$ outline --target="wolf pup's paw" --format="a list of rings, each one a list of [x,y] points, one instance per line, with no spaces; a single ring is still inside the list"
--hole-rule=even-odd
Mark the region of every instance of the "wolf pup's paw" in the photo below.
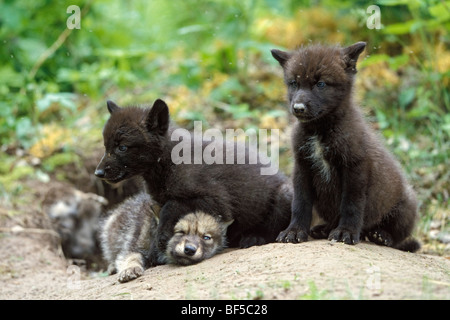
[[[304,242],[308,240],[308,233],[304,228],[300,227],[288,227],[287,229],[281,232],[278,236],[276,240],[276,242],[289,243],[297,243]]]
[[[254,246],[258,246],[266,244],[267,242],[264,238],[264,237],[257,235],[253,234],[251,235],[243,236],[241,239],[239,244],[240,248],[248,248]]]
[[[134,266],[136,267],[131,267],[124,270],[120,272],[118,281],[122,283],[127,282],[133,280],[139,277],[143,274],[144,270],[141,266]]]
[[[343,243],[348,244],[352,245],[358,243],[360,239],[360,232],[355,232],[346,228],[341,227],[337,227],[331,231],[328,237],[328,240],[340,242],[345,242]]]
[[[379,229],[375,229],[377,230],[372,230],[367,233],[367,238],[368,236],[369,241],[373,242],[379,245],[382,245],[392,247],[393,245],[393,240],[391,235],[386,231]]]
[[[107,271],[108,275],[112,275],[116,273],[117,273],[117,271],[114,263],[112,263],[108,265]]]
[[[310,234],[313,238],[318,239],[327,239],[329,235],[330,231],[330,228],[328,224],[320,224],[322,225],[317,225],[311,228],[310,230]]]

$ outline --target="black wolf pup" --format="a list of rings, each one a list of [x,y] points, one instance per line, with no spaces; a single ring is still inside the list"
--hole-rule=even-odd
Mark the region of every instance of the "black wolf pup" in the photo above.
[[[261,175],[260,170],[263,166],[260,162],[256,164],[225,164],[174,164],[171,157],[171,151],[180,141],[171,141],[171,134],[175,128],[169,128],[169,110],[165,102],[158,98],[151,108],[144,109],[135,107],[122,108],[108,100],[107,106],[111,115],[103,130],[105,153],[95,172],[96,176],[113,184],[140,174],[147,183],[149,193],[153,199],[162,205],[157,235],[150,251],[149,266],[164,263],[168,240],[172,237],[175,224],[184,215],[198,211],[202,211],[212,215],[224,222],[235,221],[228,229],[227,236],[230,247],[238,246],[247,247],[275,241],[279,232],[287,227],[290,217],[290,204],[292,200],[292,189],[289,180],[280,173],[272,175]],[[207,144],[200,142],[204,151]],[[197,149],[193,146],[190,153]]]
[[[288,89],[289,108],[294,116],[298,119],[292,132],[292,144],[295,161],[293,177],[294,196],[290,226],[277,237],[278,242],[298,242],[307,241],[308,234],[316,238],[325,238],[350,244],[359,242],[361,234],[373,242],[407,251],[416,251],[420,246],[416,240],[410,238],[417,216],[417,203],[415,193],[405,178],[398,163],[364,119],[362,114],[353,101],[353,85],[357,59],[366,46],[365,42],[359,42],[345,48],[317,45],[301,48],[292,52],[285,52],[275,49],[271,51],[273,56],[280,64],[284,71],[284,79]],[[310,229],[313,205],[325,223]]]

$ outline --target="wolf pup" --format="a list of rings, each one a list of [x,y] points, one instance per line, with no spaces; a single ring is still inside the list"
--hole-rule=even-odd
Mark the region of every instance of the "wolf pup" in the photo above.
[[[248,164],[248,151],[246,164],[206,164],[203,160],[202,164],[175,164],[171,157],[172,148],[180,142],[171,140],[171,134],[175,128],[169,128],[169,110],[165,102],[158,98],[150,109],[146,109],[134,107],[122,108],[108,100],[107,106],[111,115],[103,130],[105,153],[95,172],[96,176],[113,184],[140,174],[146,181],[149,193],[154,200],[161,204],[160,221],[149,259],[151,265],[164,263],[168,241],[172,237],[175,225],[182,216],[197,211],[207,212],[223,222],[234,220],[233,224],[228,228],[227,235],[230,246],[248,247],[275,241],[277,235],[288,226],[290,217],[290,205],[293,193],[290,182],[283,174],[261,175],[259,170],[264,166],[259,162],[255,164]],[[192,156],[196,148],[194,144],[191,149]],[[201,141],[203,151],[207,144]]]
[[[232,220],[224,223],[215,217],[206,213],[199,211],[200,212],[190,213],[182,217],[177,223],[174,228],[174,234],[167,244],[166,256],[168,263],[183,265],[190,265],[200,262],[213,256],[223,250],[226,246],[226,233],[228,226],[234,221]]]
[[[86,193],[73,188],[64,184],[62,184],[50,189],[47,193],[42,203],[43,210],[47,213],[51,220],[53,226],[60,236],[62,250],[66,258],[78,260],[84,260],[89,268],[100,266],[101,259],[99,259],[100,251],[100,244],[98,240],[98,225],[101,218],[108,203],[107,199],[92,193]]]
[[[107,214],[107,218],[102,222],[101,227],[100,238],[103,255],[108,264],[108,274],[119,273],[119,282],[126,282],[141,276],[144,271],[145,263],[145,256],[150,249],[150,245],[154,238],[158,223],[158,218],[160,207],[148,194],[143,192],[127,199],[114,209],[110,210]]]
[[[283,68],[290,110],[297,119],[292,135],[292,143],[295,160],[293,177],[294,191],[291,221],[287,229],[279,234],[277,242],[300,242],[307,241],[308,234],[315,238],[325,238],[350,244],[358,243],[361,235],[366,236],[375,243],[413,252],[419,249],[420,245],[416,240],[410,238],[417,216],[417,203],[415,193],[406,180],[396,159],[386,150],[376,134],[366,122],[362,114],[353,101],[353,85],[357,59],[366,46],[365,42],[359,42],[345,48],[314,45],[291,52],[285,52],[275,49],[270,52]],[[312,210],[313,206],[326,223],[310,229]]]
[[[108,274],[119,273],[119,282],[127,282],[142,275],[146,266],[145,258],[155,237],[159,220],[160,207],[147,193],[141,193],[129,198],[108,213],[107,218],[103,221],[100,234],[101,246],[104,258],[108,263]],[[175,226],[174,235],[169,241],[165,259],[167,263],[183,265],[191,265],[213,256],[226,246],[226,229],[233,221],[223,223],[211,215],[201,212],[187,214],[179,220]]]

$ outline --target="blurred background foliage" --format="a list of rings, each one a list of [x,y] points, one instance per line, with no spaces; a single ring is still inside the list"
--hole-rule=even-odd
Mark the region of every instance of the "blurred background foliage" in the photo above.
[[[357,41],[365,41],[369,44],[360,60],[357,81],[357,98],[376,128],[380,130],[388,146],[401,161],[419,194],[421,219],[417,235],[425,242],[449,232],[448,215],[449,211],[450,101],[449,89],[450,61],[449,37],[450,21],[450,0],[381,0],[377,1],[297,0],[185,0],[181,1],[147,0],[98,1],[3,0],[0,4],[0,204],[9,210],[22,201],[27,202],[26,194],[31,191],[25,182],[33,179],[47,184],[51,179],[68,180],[75,169],[82,171],[85,156],[102,149],[101,129],[108,117],[104,102],[109,99],[121,105],[150,105],[158,96],[169,103],[172,119],[181,126],[193,128],[193,120],[203,120],[203,128],[278,128],[282,131],[280,157],[282,171],[291,174],[292,166],[289,139],[290,118],[285,106],[285,92],[280,68],[269,52],[271,48],[289,49],[315,42],[349,45]],[[81,29],[67,29],[66,21],[72,14],[65,11],[71,4],[81,7]],[[373,3],[381,9],[381,29],[369,29],[366,23],[371,14],[367,9]]]

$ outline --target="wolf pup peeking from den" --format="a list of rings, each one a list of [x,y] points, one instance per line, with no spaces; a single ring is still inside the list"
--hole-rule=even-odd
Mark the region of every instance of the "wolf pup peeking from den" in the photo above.
[[[224,223],[235,220],[227,229],[227,238],[230,247],[249,247],[275,241],[278,234],[288,226],[290,217],[290,208],[293,194],[291,182],[282,174],[261,175],[262,163],[249,164],[247,151],[245,164],[207,164],[203,162],[199,164],[175,164],[171,157],[172,148],[180,142],[171,140],[171,133],[176,129],[169,126],[169,110],[165,102],[158,98],[151,108],[140,108],[134,107],[122,108],[108,100],[107,107],[111,115],[103,130],[105,153],[95,172],[96,176],[111,183],[115,183],[139,175],[143,177],[147,184],[149,192],[153,200],[162,205],[159,222],[155,238],[151,245],[148,261],[149,266],[165,263],[168,242],[174,234],[174,229],[180,218],[190,213],[202,211],[215,217]],[[204,149],[209,145],[200,141],[200,146]],[[195,153],[196,149],[194,144],[189,152]]]
[[[397,161],[383,145],[376,134],[366,122],[361,112],[353,100],[353,85],[357,60],[366,45],[363,41],[345,48],[313,45],[289,52],[272,49],[272,55],[282,66],[284,73],[284,81],[287,86],[289,107],[293,115],[298,119],[292,132],[292,144],[295,160],[293,177],[294,193],[291,221],[287,229],[279,234],[277,242],[306,242],[309,234],[315,238],[325,238],[350,244],[358,243],[361,237],[367,236],[369,240],[379,244],[413,252],[419,249],[419,243],[410,237],[417,219],[417,203],[415,193],[405,178]],[[313,206],[325,223],[314,227],[310,231]]]

